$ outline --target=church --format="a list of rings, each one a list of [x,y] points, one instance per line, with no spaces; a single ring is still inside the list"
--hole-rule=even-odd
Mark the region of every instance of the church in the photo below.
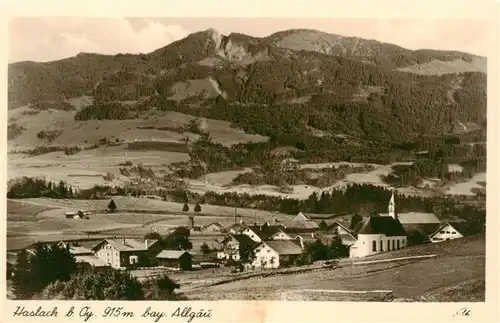
[[[350,258],[356,258],[363,257],[387,251],[398,250],[407,246],[407,234],[397,215],[395,201],[394,193],[393,193],[389,202],[388,209],[388,215],[384,215],[372,216],[356,225],[355,231],[357,234],[357,241],[350,247]]]

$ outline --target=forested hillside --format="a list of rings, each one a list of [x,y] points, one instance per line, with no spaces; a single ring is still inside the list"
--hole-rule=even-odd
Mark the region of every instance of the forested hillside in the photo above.
[[[485,142],[486,116],[486,74],[479,71],[430,75],[400,71],[396,69],[434,61],[446,62],[456,60],[467,62],[480,59],[476,56],[460,52],[427,50],[412,51],[390,44],[305,30],[289,30],[262,39],[240,34],[222,35],[212,29],[192,34],[152,53],[139,55],[121,54],[113,56],[83,53],[75,57],[48,63],[21,62],[9,65],[9,108],[26,105],[66,109],[68,99],[85,95],[93,97],[93,104],[77,111],[75,121],[130,119],[154,116],[155,111],[176,111],[198,116],[228,121],[250,133],[269,136],[272,146],[292,145],[299,150],[296,157],[306,156],[314,160],[336,159],[345,160],[378,154],[384,158],[387,153],[402,150],[428,149],[426,139],[473,132],[481,134],[479,142]],[[446,152],[457,150],[456,144],[446,143]],[[469,155],[479,148],[473,147],[462,154]]]

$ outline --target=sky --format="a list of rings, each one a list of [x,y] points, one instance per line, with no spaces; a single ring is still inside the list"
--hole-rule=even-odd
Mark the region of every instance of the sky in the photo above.
[[[318,30],[329,33],[371,39],[394,44],[410,49],[428,49],[457,50],[487,56],[489,21],[477,19],[385,19],[359,18],[355,19],[337,18],[178,18],[77,18],[72,17],[58,18],[24,17],[10,20],[8,32],[9,37],[8,56],[9,63],[28,60],[45,62],[70,57],[82,52],[90,52],[106,54],[129,53],[147,53],[183,38],[191,33],[212,28],[226,35],[232,32],[242,33],[258,37],[267,36],[278,31],[301,28]]]

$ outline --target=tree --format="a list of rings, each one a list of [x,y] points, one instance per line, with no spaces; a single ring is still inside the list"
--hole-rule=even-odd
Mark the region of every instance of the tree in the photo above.
[[[310,243],[306,245],[305,250],[310,256],[311,261],[326,260],[330,259],[330,248],[324,244],[323,244],[319,239],[314,242]]]
[[[174,293],[176,289],[180,288],[180,285],[174,281],[169,277],[165,273],[163,275],[157,278],[150,278],[143,282],[144,298],[150,300],[179,300],[180,297]]]
[[[57,281],[66,281],[70,279],[71,275],[76,269],[76,263],[74,258],[66,248],[61,248],[55,245],[51,246],[43,245],[38,245],[35,250],[35,254],[27,261],[27,253],[20,253],[17,266],[14,272],[14,287],[16,295],[21,299],[27,299],[40,292],[48,285]]]
[[[144,300],[143,288],[140,282],[128,272],[124,272],[110,268],[103,270],[104,271],[92,269],[79,272],[74,275],[67,281],[57,281],[47,286],[37,298],[42,299],[84,300]]]
[[[349,228],[353,231],[357,224],[363,220],[362,216],[356,213],[351,218],[350,226]]]
[[[194,211],[197,213],[201,212],[201,207],[199,203],[197,203],[194,208]]]
[[[145,234],[144,239],[147,240],[158,240],[159,243],[163,245],[164,244],[164,240],[160,233],[156,232],[149,232]]]
[[[339,236],[335,236],[332,241],[329,247],[330,249],[330,259],[334,259],[348,257],[349,255],[349,247],[343,244],[342,240]]]
[[[108,204],[107,209],[107,210],[112,213],[114,213],[115,212],[117,208],[116,204],[112,198]]]
[[[324,231],[328,230],[328,226],[326,222],[323,220],[322,220],[319,225],[319,229],[323,231]]]
[[[189,212],[189,207],[187,203],[186,202],[183,206],[183,212],[187,212],[185,213]]]
[[[164,240],[164,244],[166,249],[179,250],[192,250],[192,244],[189,239],[190,234],[190,230],[185,227],[178,227],[170,234],[166,236]]]
[[[27,252],[24,250],[18,253],[16,265],[14,269],[13,284],[14,292],[18,299],[28,299],[34,294],[33,285],[31,279],[30,264]]]
[[[201,245],[200,250],[203,254],[207,254],[211,252],[212,251],[211,249],[206,242],[205,242]]]

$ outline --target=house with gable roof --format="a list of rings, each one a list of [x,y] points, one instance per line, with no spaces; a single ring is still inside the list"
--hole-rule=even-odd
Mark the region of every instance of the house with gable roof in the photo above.
[[[135,265],[139,265],[139,260],[146,259],[150,265],[156,263],[156,256],[161,252],[163,248],[157,240],[152,240],[148,239],[141,241],[133,239],[122,238],[120,239],[105,239],[91,249],[96,256],[112,266],[113,268],[122,269]]]
[[[294,264],[296,259],[302,255],[302,249],[296,242],[289,240],[269,240],[258,244],[251,252],[252,252],[254,256],[251,266],[257,268],[277,268],[292,265]]]
[[[192,261],[193,257],[189,252],[181,250],[163,250],[156,256],[157,260],[157,265],[173,269],[182,270],[192,270]]]
[[[429,235],[430,242],[434,243],[461,238],[465,236],[470,234],[470,230],[466,222],[443,222],[440,226],[436,231]]]

